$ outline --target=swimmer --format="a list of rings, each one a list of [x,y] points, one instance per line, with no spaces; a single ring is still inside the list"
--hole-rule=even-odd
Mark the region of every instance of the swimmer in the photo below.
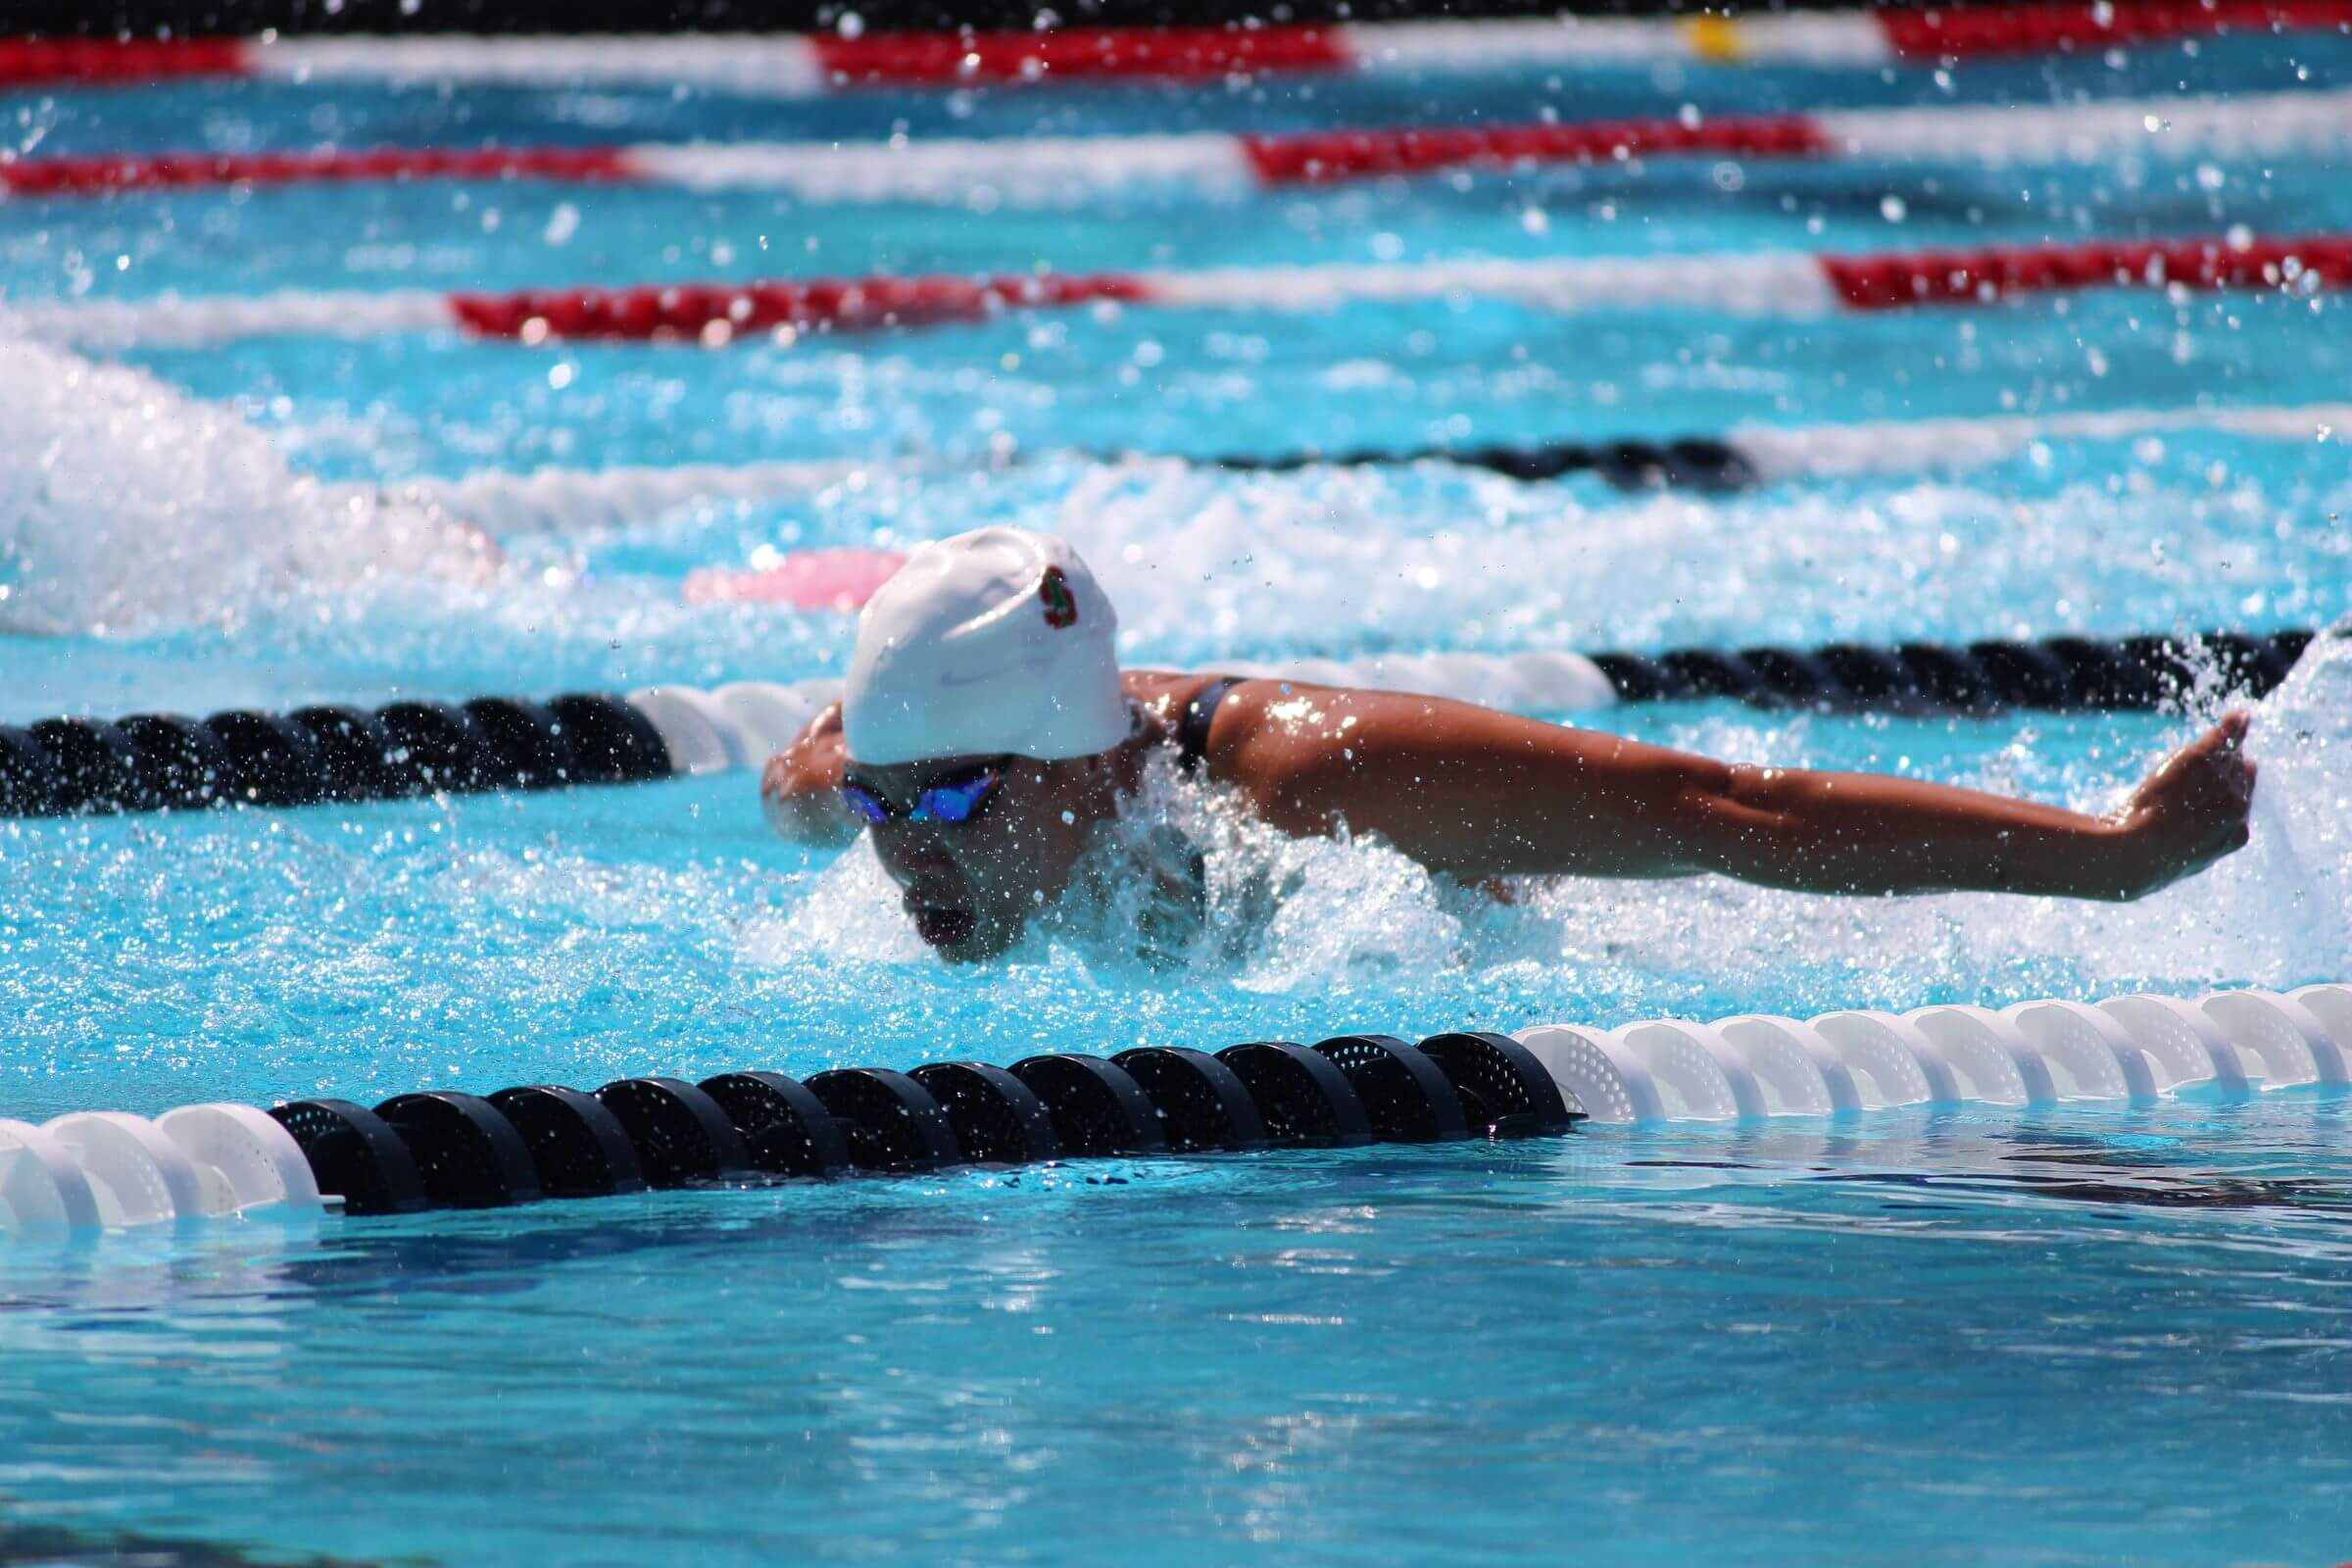
[[[862,610],[844,696],[765,766],[760,793],[771,824],[801,843],[838,846],[867,831],[921,939],[951,960],[985,959],[1011,947],[1034,914],[1069,890],[1094,836],[1138,792],[1148,757],[1157,752],[1287,834],[1377,837],[1437,874],[1476,884],[1510,876],[1677,877],[1710,872],[1809,893],[1878,896],[1967,890],[2116,901],[2139,899],[2244,846],[2256,766],[2241,754],[2247,718],[2235,712],[2159,766],[2115,812],[2102,816],[1908,778],[1732,763],[1442,699],[1293,682],[1117,668],[1113,612],[1084,562],[1059,538],[994,526],[923,547]]]

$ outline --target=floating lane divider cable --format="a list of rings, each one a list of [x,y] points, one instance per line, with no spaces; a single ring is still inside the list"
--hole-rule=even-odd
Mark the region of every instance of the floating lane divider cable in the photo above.
[[[384,499],[437,508],[498,537],[537,533],[572,534],[627,526],[694,503],[731,500],[757,503],[814,494],[855,476],[896,471],[925,475],[983,471],[1068,456],[1099,462],[1176,461],[1238,471],[1290,471],[1318,466],[1400,466],[1434,461],[1492,471],[1526,483],[1589,474],[1622,490],[1680,489],[1723,493],[1788,480],[1961,470],[2006,461],[2046,442],[2120,440],[2206,431],[2269,441],[2330,444],[2352,429],[2352,404],[2200,410],[2142,410],[1803,426],[1739,425],[1720,435],[1249,454],[1170,455],[1039,451],[969,460],[785,461],[477,472],[455,478],[336,486],[337,493],[361,501]]]
[[[755,767],[792,742],[840,689],[836,679],[793,683],[740,682],[708,691],[672,684],[618,695],[578,693],[545,701],[491,696],[460,704],[403,700],[374,710],[319,705],[281,714],[237,710],[202,719],[153,712],[112,721],[63,716],[0,729],[0,817],[248,806],[273,807],[633,782]],[[1449,697],[1528,712],[1571,712],[1632,702],[1731,698],[1762,706],[1975,714],[2019,708],[2052,711],[2155,710],[2194,693],[2263,695],[2280,683],[2318,633],[2288,630],[2262,634],[1927,643],[1581,655],[1572,653],[1378,655],[1355,661],[1221,662],[1215,672]]]
[[[342,1100],[302,1100],[268,1110],[219,1103],[172,1111],[152,1122],[119,1111],[63,1116],[41,1126],[0,1119],[0,1231],[117,1228],[270,1209],[375,1214],[636,1193],[651,1189],[1086,1158],[1561,1135],[1582,1117],[1533,1052],[1506,1035],[1462,1031],[1412,1044],[1384,1034],[1343,1036],[1315,1046],[1250,1042],[1213,1054],[1183,1047],[1142,1047],[1107,1059],[1080,1054],[1039,1054],[1005,1067],[975,1061],[932,1062],[909,1071],[845,1067],[801,1080],[766,1070],[722,1073],[696,1084],[661,1075],[623,1079],[588,1093],[554,1085],[520,1085],[484,1097],[441,1090],[400,1095],[369,1108]]]
[[[1851,1116],[1894,1106],[1972,1104],[2023,1109],[2075,1102],[2148,1102],[2170,1095],[2230,1100],[2302,1085],[2341,1090],[2352,1078],[2352,986],[2313,985],[2286,995],[2257,990],[2213,992],[2194,1002],[2143,994],[2100,1002],[2033,1001],[2000,1009],[1942,1004],[1904,1014],[1849,1009],[1806,1020],[1771,1015],[1444,1034],[1413,1044],[1387,1034],[1347,1034],[1315,1044],[1250,1042],[1216,1053],[1153,1045],[1115,1054],[1042,1054],[1003,1066],[960,1059],[911,1069],[841,1068],[801,1080],[770,1070],[727,1072],[693,1083],[662,1075],[621,1079],[591,1092],[542,1083],[481,1096],[443,1090],[398,1095],[372,1107],[318,1098],[260,1109],[222,1102],[181,1108],[151,1121],[120,1111],[65,1115],[40,1126],[0,1119],[0,1233],[119,1228],[260,1212],[385,1214],[860,1173],[919,1174],[957,1166],[1560,1135],[1583,1121],[1611,1124]]]
[[[2105,166],[2120,157],[2257,159],[2336,152],[2352,143],[2352,93],[2312,90],[2213,98],[2173,97],[2046,106],[1886,108],[1756,116],[1364,128],[1280,134],[1195,133],[1073,138],[940,139],[909,142],[751,142],[543,147],[325,149],[319,151],[113,153],[20,159],[0,165],[0,195],[40,198],[154,190],[382,181],[529,179],[669,184],[695,190],[775,190],[808,201],[1069,206],[1124,191],[1178,190],[1200,197],[1465,171],[1513,172],[1559,165],[1641,172],[1652,159],[1960,164]]]
[[[1668,19],[1559,16],[1555,19],[1155,27],[1079,27],[1011,31],[546,37],[385,36],[144,39],[0,39],[0,87],[122,85],[186,78],[483,84],[686,86],[790,99],[862,88],[1008,86],[1109,79],[1205,83],[1263,74],[1432,74],[1456,72],[1676,62],[1860,67],[2110,49],[2220,34],[2336,29],[2352,21],[2351,0],[2075,0],[2052,4],[1858,7],[1841,13]]]
[[[1389,304],[1484,296],[1565,314],[1646,308],[1684,308],[1736,316],[1806,319],[1840,312],[1994,304],[2031,295],[2104,288],[2280,294],[2297,301],[2352,281],[2352,234],[2238,235],[2157,240],[2102,240],[1849,256],[1777,252],[1610,258],[1471,260],[1389,265],[1239,268],[1172,272],[856,278],[550,289],[504,294],[329,291],[23,305],[9,311],[12,327],[38,340],[92,349],[199,345],[284,334],[357,338],[439,330],[533,345],[574,340],[695,343],[713,348],[751,338],[789,343],[803,332],[899,329],[987,319],[1009,312],[1126,307],[1323,311],[1365,300]]]

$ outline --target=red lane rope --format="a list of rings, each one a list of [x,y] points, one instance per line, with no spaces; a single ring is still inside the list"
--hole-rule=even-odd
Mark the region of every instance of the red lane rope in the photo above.
[[[1410,175],[1452,168],[1569,163],[1601,164],[1641,157],[1702,154],[1774,158],[1824,157],[1839,150],[1833,139],[1805,116],[1731,117],[1694,125],[1669,119],[1552,124],[1372,129],[1234,138],[1261,181],[1272,185],[1336,183],[1383,175]],[[630,180],[652,177],[625,147],[448,149],[390,149],[247,154],[183,153],[93,155],[0,162],[0,190],[26,196],[101,195],[127,191],[239,184],[270,185],[383,179],[540,177],[559,179]],[[1021,149],[1006,143],[1004,157],[1017,161]]]
[[[154,40],[0,38],[0,86],[54,83],[84,85],[120,84],[175,78],[245,74],[247,68],[247,44],[241,39],[181,39]]]
[[[1836,150],[1821,128],[1804,115],[1725,118],[1690,125],[1676,120],[1638,120],[1551,124],[1403,128],[1241,137],[1253,170],[1269,184],[1333,183],[1373,176],[1421,173],[1457,167],[1545,163],[1602,163],[1646,155],[1716,154],[1772,157],[1819,156]]]
[[[451,296],[450,308],[462,325],[478,336],[536,341],[543,338],[664,341],[761,331],[784,325],[875,328],[981,318],[1001,309],[1144,301],[1152,295],[1147,281],[1122,275],[1047,274],[986,278],[919,277],[535,291],[500,296],[470,294]]]
[[[1878,19],[1897,54],[1907,58],[2017,55],[2114,47],[2230,31],[2266,31],[2274,29],[2338,29],[2352,23],[2352,0],[2116,0],[2109,4],[2073,3],[1978,9],[1950,6],[1930,10],[1897,7],[1879,10]]]
[[[872,329],[978,319],[1004,309],[1066,307],[1101,302],[1156,303],[1169,294],[1168,280],[1136,274],[1039,274],[977,278],[924,277],[647,286],[450,297],[451,312],[465,328],[479,336],[535,342],[552,339],[718,342],[778,326]],[[2265,290],[2352,284],[2352,235],[2258,238],[2240,246],[2220,238],[2011,246],[1812,259],[1839,300],[1855,311],[1980,304],[2030,294],[2117,286]],[[1257,302],[1247,275],[1236,274],[1233,303]],[[1733,257],[1722,266],[1727,283],[1740,263]],[[1213,301],[1194,288],[1184,294],[1196,304]],[[1689,304],[1691,300],[1662,295],[1660,304]]]
[[[1092,79],[1209,82],[1234,74],[1414,69],[1414,43],[1408,30],[1392,51],[1380,24],[1328,25],[1088,27],[1023,32],[746,35],[763,46],[783,41],[806,49],[835,85],[930,86]],[[1910,60],[2003,56],[2126,46],[2232,31],[2337,30],[2352,24],[2352,0],[2061,0],[2057,3],[1879,9],[1874,19],[1894,58]],[[245,39],[207,38],[147,40],[0,38],[0,86],[121,84],[186,77],[252,75],[258,46]],[[1655,29],[1657,59],[1689,57],[1693,47],[1679,24],[1661,19]],[[1738,59],[1745,36],[1763,39],[1780,18],[1724,23]],[[1760,59],[1807,58],[1803,47],[1766,51]],[[1513,57],[1500,47],[1493,64],[1509,65]],[[1456,66],[1463,62],[1448,49],[1441,57]],[[1450,23],[1467,33],[1476,23]]]
[[[2106,286],[2180,286],[2200,291],[2275,288],[2286,283],[2288,263],[2297,263],[2296,276],[2334,289],[2352,281],[2352,235],[2259,238],[2239,247],[2224,239],[2100,242],[2046,246],[1998,246],[1874,257],[1821,256],[1821,267],[1847,306],[1864,311],[1935,304],[1971,304],[2030,293],[2066,291]]]
[[[1260,27],[1069,28],[1038,33],[876,33],[854,38],[815,33],[808,39],[828,76],[844,84],[925,85],[1016,82],[1060,76],[1200,82],[1256,71],[1303,72],[1343,70],[1354,64],[1340,28],[1279,25]]]
[[[0,165],[0,188],[19,195],[39,196],[102,194],[129,190],[428,178],[486,179],[523,176],[582,180],[629,180],[640,176],[624,148],[592,147],[463,150],[398,149],[250,154],[166,154],[149,157],[111,155],[25,160]]]

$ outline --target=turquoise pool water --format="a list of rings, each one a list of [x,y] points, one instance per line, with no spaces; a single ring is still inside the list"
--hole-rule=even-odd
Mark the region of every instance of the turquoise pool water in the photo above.
[[[2245,1104],[1875,1114],[1854,1122],[1592,1130],[1549,1143],[1088,1164],[289,1227],[262,1221],[0,1250],[0,1498],[15,1526],[209,1543],[267,1555],[539,1562],[1794,1563],[2335,1562],[2352,1554],[2352,1155],[2344,1102],[2304,1090]],[[2322,624],[2352,607],[2341,448],[2207,434],[2063,444],[1963,473],[1791,484],[1723,499],[1518,484],[1438,466],[1263,475],[1065,457],[942,480],[956,459],[1086,447],[1179,453],[1713,432],[1730,426],[2338,399],[2348,358],[2334,302],[2110,294],[2006,308],[1788,324],[1676,313],[1560,318],[1489,302],[1296,317],[1132,311],[728,351],[285,340],[124,356],[138,382],[0,338],[0,718],[815,675],[841,667],[843,618],[684,601],[685,574],[814,544],[901,544],[1004,519],[1070,534],[1119,603],[1130,661]],[[1145,969],[1083,913],[985,972],[949,972],[906,933],[867,854],[813,858],[766,836],[742,774],[601,792],[184,817],[0,823],[0,1115],[557,1081],[1281,1038],[2062,996],[2348,979],[2346,664],[2318,660],[2260,713],[2257,841],[2213,874],[2132,908],[1948,898],[1850,904],[1699,884],[1531,886],[1508,907],[1444,891],[1377,846],[1237,846],[1288,883],[1283,911],[1175,974]],[[993,215],[518,183],[0,204],[6,299],[976,270],[1910,246],[1980,239],[2352,227],[2338,162],[2058,172],[1855,169],[1579,173]],[[1935,75],[1706,70],[1430,83],[762,104],[695,95],[188,87],[0,102],[18,151],[1230,128],[2062,97],[2352,85],[2352,43],[2299,36]],[[689,507],[590,535],[513,538],[486,578],[456,549],[382,550],[300,482],[753,458],[874,459],[864,475],[775,505]],[[2099,806],[2190,731],[2195,716],[1868,720],[1690,704],[1599,716],[1642,736],[1744,758],[1902,770]]]

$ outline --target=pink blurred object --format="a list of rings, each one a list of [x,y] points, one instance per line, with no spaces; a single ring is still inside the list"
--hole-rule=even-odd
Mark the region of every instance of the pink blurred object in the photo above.
[[[689,573],[683,591],[689,603],[779,603],[806,610],[858,611],[904,563],[906,557],[897,552],[857,548],[798,551],[773,567],[740,570],[706,568]]]

